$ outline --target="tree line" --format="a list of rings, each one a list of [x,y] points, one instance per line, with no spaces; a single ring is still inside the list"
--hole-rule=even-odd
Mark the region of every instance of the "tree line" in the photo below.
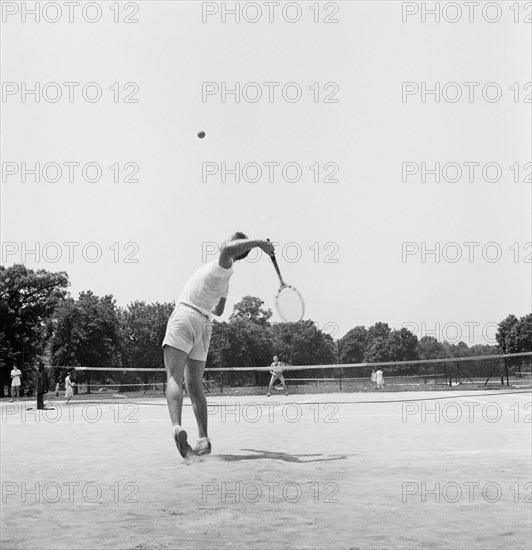
[[[50,364],[67,366],[163,368],[163,358],[161,347],[168,319],[175,303],[146,303],[138,300],[125,307],[118,307],[112,295],[97,296],[91,291],[81,292],[76,300],[68,291],[69,282],[67,272],[32,271],[20,263],[11,267],[0,266],[0,380],[3,397],[4,387],[10,385],[10,371],[15,365],[24,370],[35,366],[40,359]],[[381,321],[370,327],[356,326],[338,340],[322,330],[310,319],[295,323],[271,323],[272,313],[258,297],[245,296],[235,307],[227,322],[214,320],[207,367],[245,366],[254,367],[270,365],[273,354],[289,365],[307,365],[414,360],[530,351],[532,339],[532,314],[520,318],[510,315],[499,323],[496,346],[477,345],[469,347],[464,343],[452,344],[427,336],[420,339],[406,328],[393,329]],[[263,382],[264,373],[241,374],[231,373],[229,383],[243,383],[243,378],[253,376],[258,384]]]

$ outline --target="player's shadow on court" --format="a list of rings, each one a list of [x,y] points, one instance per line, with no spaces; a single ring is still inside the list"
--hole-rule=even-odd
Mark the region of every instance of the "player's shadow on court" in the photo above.
[[[222,454],[217,456],[226,461],[235,461],[248,460],[263,459],[280,460],[285,462],[298,463],[303,463],[331,461],[346,459],[348,455],[343,455],[326,458],[315,458],[308,460],[301,460],[301,457],[317,457],[324,456],[321,454],[304,454],[294,455],[286,453],[251,449],[241,449],[244,451],[250,451],[257,454],[235,455]]]

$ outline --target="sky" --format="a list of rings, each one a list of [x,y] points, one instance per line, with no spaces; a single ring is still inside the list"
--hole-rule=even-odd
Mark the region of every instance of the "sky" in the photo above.
[[[239,2],[239,23],[230,12],[235,2],[81,2],[72,13],[64,2],[39,4],[39,22],[28,12],[34,3],[3,3],[1,35],[1,134],[0,233],[2,265],[22,263],[33,269],[68,272],[73,296],[84,290],[113,295],[120,307],[137,300],[165,302],[175,300],[189,276],[206,261],[215,260],[216,247],[235,230],[277,243],[277,255],[285,281],[297,287],[305,298],[306,316],[337,338],[355,326],[386,322],[393,328],[409,327],[418,337],[430,335],[453,342],[494,344],[495,325],[510,313],[521,316],[531,312],[531,25],[526,23],[526,3],[501,2],[487,9],[483,1],[471,16],[462,2],[440,9],[439,19],[422,11],[435,8],[435,2],[282,2],[269,17],[267,2]],[[278,281],[268,257],[253,256],[236,266],[224,321],[243,295],[259,296],[273,310]],[[39,182],[31,172],[39,162]]]

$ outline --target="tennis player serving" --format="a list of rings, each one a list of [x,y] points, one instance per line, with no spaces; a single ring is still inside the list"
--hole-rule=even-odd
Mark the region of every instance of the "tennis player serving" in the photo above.
[[[233,266],[234,262],[245,258],[253,248],[259,247],[270,256],[274,254],[274,247],[268,240],[249,240],[244,233],[237,232],[223,243],[218,259],[206,264],[196,271],[186,284],[169,319],[163,344],[165,366],[167,371],[167,389],[166,394],[172,426],[172,434],[179,452],[183,458],[187,459],[211,453],[211,444],[207,430],[207,404],[202,387],[202,382],[212,329],[211,319],[212,315],[221,316],[224,310],[229,288],[229,281],[234,271]],[[198,429],[198,441],[195,449],[190,448],[186,432],[182,426],[183,378],[190,398]]]

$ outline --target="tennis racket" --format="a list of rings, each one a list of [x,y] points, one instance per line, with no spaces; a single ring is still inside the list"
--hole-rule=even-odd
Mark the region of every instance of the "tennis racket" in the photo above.
[[[286,284],[282,278],[275,254],[271,254],[271,259],[280,281],[280,286],[275,299],[276,310],[283,321],[288,322],[299,322],[303,317],[305,309],[303,299],[298,290],[294,287]]]

